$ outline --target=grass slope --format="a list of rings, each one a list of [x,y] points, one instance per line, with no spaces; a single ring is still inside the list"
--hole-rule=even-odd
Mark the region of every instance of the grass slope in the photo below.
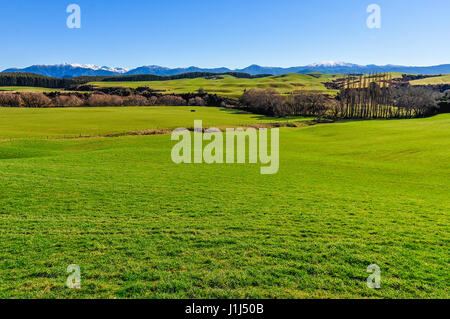
[[[300,128],[282,128],[280,134],[280,171],[276,176],[259,175],[259,165],[174,165],[169,158],[173,143],[169,135],[90,139],[60,140],[20,139],[0,142],[0,297],[7,298],[94,298],[98,297],[151,298],[221,297],[254,298],[368,297],[389,298],[448,298],[449,220],[450,204],[448,200],[450,147],[450,116],[444,115],[428,119],[379,121],[354,121]],[[81,266],[82,289],[78,291],[65,288],[67,266],[74,263]],[[382,272],[382,290],[373,290],[366,288],[367,266],[373,263],[380,265]],[[0,138],[12,134],[0,128]]]
[[[245,89],[262,89],[273,88],[282,93],[288,93],[297,90],[317,90],[327,93],[334,94],[334,91],[326,89],[323,83],[330,81],[336,77],[335,75],[316,74],[315,76],[303,74],[284,74],[286,75],[273,76],[254,79],[244,79],[226,75],[209,79],[205,78],[187,79],[164,81],[126,82],[91,82],[90,84],[102,87],[129,87],[134,88],[146,86],[156,90],[160,90],[166,93],[184,93],[195,92],[202,87],[206,92],[234,98],[240,97]]]
[[[22,87],[0,86],[0,92],[3,91],[23,92],[52,92],[61,91],[61,89],[48,88],[38,87],[28,87],[22,86]]]
[[[430,77],[428,78],[411,81],[410,82],[411,85],[435,85],[446,84],[450,84],[450,74],[447,75],[446,75],[435,77]]]
[[[203,125],[208,127],[222,125],[234,126],[263,123],[290,121],[303,121],[309,118],[295,117],[281,119],[246,113],[241,111],[223,108],[205,107],[169,107],[160,106],[156,107],[130,107],[52,108],[41,109],[25,108],[0,108],[0,138],[25,138],[29,137],[42,138],[74,137],[81,136],[101,136],[113,133],[122,133],[150,129],[174,129],[180,127],[192,127],[195,119],[203,119]]]

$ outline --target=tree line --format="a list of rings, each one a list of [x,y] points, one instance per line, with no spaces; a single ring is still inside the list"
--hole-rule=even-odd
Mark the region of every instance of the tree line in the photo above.
[[[105,93],[100,91],[90,93],[72,92],[74,93],[52,92],[47,93],[39,92],[0,92],[0,106],[11,107],[26,107],[35,108],[58,107],[93,107],[116,106],[205,106],[223,107],[231,106],[237,102],[233,100],[221,97],[215,94],[209,94],[200,90],[198,93],[176,94],[159,94],[147,88],[138,88],[134,90],[126,88],[110,88],[114,90]]]
[[[251,112],[274,116],[312,116],[336,119],[380,119],[421,117],[436,114],[443,102],[437,103],[442,95],[430,88],[409,86],[395,87],[391,85],[392,79],[389,74],[375,74],[369,75],[348,76],[345,80],[340,81],[339,92],[335,98],[317,91],[295,91],[286,95],[281,95],[273,89],[261,90],[252,89],[244,92],[240,100],[241,107]]]
[[[32,73],[12,72],[14,73],[0,73],[0,86],[24,86],[33,87],[56,88],[65,88],[70,86],[74,84],[73,79],[55,78],[49,77]]]
[[[395,87],[391,85],[392,81],[391,75],[387,74],[376,74],[372,75],[361,75],[355,78],[349,75],[345,83],[341,88],[337,98],[338,104],[332,111],[334,118],[353,118],[372,119],[395,118],[404,118],[421,117],[434,114],[438,112],[438,106],[437,102],[440,97],[439,94],[431,89],[421,87],[405,86]]]
[[[289,116],[315,116],[320,117],[324,115],[329,105],[334,102],[332,98],[318,91],[295,91],[290,94],[283,96],[273,89],[260,90],[256,89],[251,89],[244,92],[240,99],[240,107],[247,111],[259,114],[282,117]]]
[[[205,77],[220,77],[226,75],[230,75],[237,78],[246,78],[250,79],[270,76],[269,74],[263,75],[252,75],[245,73],[234,72],[222,73],[194,72],[168,76],[161,76],[149,74],[139,75],[106,76],[84,76],[69,78],[56,78],[32,73],[18,72],[12,72],[8,73],[0,73],[0,86],[18,86],[41,87],[47,88],[70,89],[74,90],[78,89],[78,86],[91,82],[143,81],[165,81],[181,79],[189,79]]]

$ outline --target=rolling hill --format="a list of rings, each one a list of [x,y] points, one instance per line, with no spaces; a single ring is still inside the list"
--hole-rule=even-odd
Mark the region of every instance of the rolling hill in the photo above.
[[[91,85],[102,87],[128,87],[132,88],[143,87],[149,87],[154,90],[164,93],[186,93],[195,92],[201,88],[205,91],[212,94],[216,94],[228,97],[237,98],[241,96],[244,90],[253,89],[264,89],[271,88],[276,89],[279,93],[284,94],[292,92],[296,90],[313,90],[333,94],[338,91],[328,90],[323,83],[333,80],[337,75],[316,74],[312,75],[308,74],[294,74],[296,73],[252,79],[239,78],[229,75],[222,75],[218,76],[189,79],[183,79],[164,81],[145,81],[105,82],[90,82]]]

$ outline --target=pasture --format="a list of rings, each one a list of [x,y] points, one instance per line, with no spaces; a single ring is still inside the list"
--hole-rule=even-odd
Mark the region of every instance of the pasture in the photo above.
[[[61,91],[61,89],[57,89],[38,87],[34,87],[18,86],[14,87],[10,86],[0,86],[0,92],[3,91],[22,92],[50,92]]]
[[[152,107],[88,107],[66,108],[46,108],[42,109],[32,108],[0,108],[0,139],[29,138],[52,138],[101,136],[131,132],[135,132],[150,129],[166,129],[170,130],[181,127],[192,128],[195,119],[203,119],[205,127],[220,126],[245,126],[251,124],[262,124],[284,122],[299,122],[309,120],[313,118],[297,117],[277,118],[247,113],[242,111],[224,108],[180,106],[173,107],[156,106]]]
[[[161,91],[161,93],[184,93],[195,92],[201,88],[209,93],[234,98],[239,98],[246,89],[265,89],[272,88],[283,94],[289,93],[298,90],[313,90],[331,94],[335,94],[335,90],[329,90],[324,86],[324,82],[328,82],[337,77],[337,75],[316,74],[312,75],[302,74],[286,74],[283,75],[252,79],[238,78],[228,75],[222,75],[205,78],[186,79],[163,81],[155,81],[135,82],[131,81],[125,82],[91,82],[89,84],[101,87],[128,87],[132,88],[143,87],[149,87],[152,89]]]
[[[436,77],[430,77],[428,78],[411,81],[410,82],[411,85],[433,85],[450,84],[450,74],[446,74],[448,75],[444,75]]]
[[[450,221],[448,194],[450,171],[450,115],[441,115],[425,119],[377,121],[350,121],[295,128],[280,128],[280,169],[277,175],[259,175],[259,164],[205,164],[175,165],[169,157],[173,143],[168,135],[65,139],[63,135],[101,134],[140,129],[187,126],[196,118],[217,126],[269,122],[274,119],[210,108],[189,112],[190,107],[140,108],[0,110],[0,298],[396,298],[448,298]],[[81,290],[72,290],[65,287],[68,264],[78,264],[81,268]],[[367,266],[375,263],[381,267],[382,288],[378,290],[366,287]],[[44,139],[48,135],[59,139]]]

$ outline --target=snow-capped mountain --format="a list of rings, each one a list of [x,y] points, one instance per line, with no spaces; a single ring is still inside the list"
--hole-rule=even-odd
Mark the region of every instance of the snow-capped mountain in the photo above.
[[[63,66],[70,66],[74,68],[92,69],[93,70],[97,71],[99,70],[112,72],[117,73],[125,73],[129,71],[129,69],[120,67],[114,68],[115,67],[102,66],[98,66],[90,64],[72,64],[64,63]]]
[[[245,68],[233,70],[225,67],[219,68],[201,68],[193,66],[185,68],[169,68],[155,65],[143,66],[129,70],[129,69],[119,67],[115,68],[105,66],[101,66],[81,64],[68,64],[68,63],[52,65],[35,65],[21,69],[17,68],[6,69],[2,72],[27,72],[40,74],[53,77],[64,78],[69,78],[79,76],[106,76],[129,75],[150,74],[162,76],[167,76],[193,72],[223,73],[230,72],[241,72],[256,75],[264,74],[279,75],[290,73],[298,73],[305,74],[313,72],[319,72],[329,74],[370,73],[393,72],[429,75],[432,74],[450,74],[450,64],[422,67],[411,66],[389,65],[380,66],[376,65],[361,65],[343,62],[324,62],[301,66],[284,68],[280,67],[268,67],[260,66],[255,64]]]
[[[342,67],[342,66],[346,67],[350,67],[359,66],[356,64],[348,63],[344,62],[340,62],[328,61],[329,62],[325,62],[315,63],[307,65],[309,67],[338,67],[338,66]]]
[[[101,75],[99,76],[116,75],[124,74],[130,70],[123,68],[115,68],[104,66],[87,65],[79,64],[74,64],[62,63],[64,64],[48,65],[35,65],[21,69],[17,68],[13,68],[2,71],[5,72],[26,72],[39,74],[52,77],[63,78],[69,78],[79,76],[94,76]]]

